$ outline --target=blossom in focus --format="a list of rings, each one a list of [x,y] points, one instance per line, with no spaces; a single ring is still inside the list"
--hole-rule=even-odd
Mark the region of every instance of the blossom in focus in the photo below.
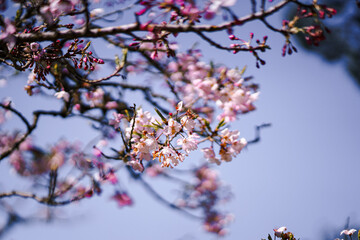
[[[177,144],[181,146],[182,146],[182,150],[183,150],[188,154],[189,152],[197,149],[198,142],[197,138],[200,136],[195,133],[192,134],[190,134],[188,138],[181,138],[177,140]]]
[[[187,116],[183,116],[185,117],[182,117],[180,121],[181,123],[184,127],[184,129],[185,129],[190,132],[194,129],[196,123],[195,122],[195,121]]]
[[[164,132],[165,135],[173,135],[177,133],[181,130],[182,126],[176,121],[171,118],[170,118],[168,122],[168,125],[165,127]]]
[[[163,147],[160,152],[159,151],[156,155],[159,159],[160,162],[162,162],[161,166],[164,167],[170,167],[171,165],[176,166],[178,165],[179,161],[183,161],[184,157],[179,153],[178,153],[173,149],[170,147]]]

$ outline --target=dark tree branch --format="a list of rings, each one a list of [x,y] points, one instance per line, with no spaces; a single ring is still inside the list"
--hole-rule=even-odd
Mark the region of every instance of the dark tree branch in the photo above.
[[[178,211],[184,214],[189,217],[198,219],[202,219],[202,217],[196,216],[182,208],[181,208],[170,202],[165,199],[157,192],[143,179],[141,174],[138,174],[133,171],[130,166],[127,166],[127,168],[131,176],[135,179],[141,182],[141,183],[146,190],[156,199],[160,202],[164,204],[170,208]]]
[[[17,42],[30,42],[51,41],[55,41],[59,39],[70,39],[86,37],[89,38],[95,38],[113,35],[121,33],[147,32],[149,30],[143,28],[138,22],[125,25],[90,29],[86,32],[86,27],[79,29],[72,29],[60,31],[54,31],[34,33],[24,33],[16,34]],[[259,19],[264,18],[273,14],[281,9],[290,2],[301,4],[295,0],[285,0],[263,12],[258,12],[235,20],[216,25],[182,25],[170,24],[166,25],[158,24],[149,24],[148,27],[154,29],[154,30],[165,31],[172,33],[191,32],[216,32],[229,29],[234,26],[241,25]]]
[[[259,142],[260,140],[260,132],[262,128],[270,127],[272,125],[269,123],[266,123],[262,124],[258,126],[255,127],[255,137],[254,139],[247,142],[247,145],[253,144]]]

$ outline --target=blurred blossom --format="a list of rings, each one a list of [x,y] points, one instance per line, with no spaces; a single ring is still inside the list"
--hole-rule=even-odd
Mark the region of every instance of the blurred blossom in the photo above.
[[[5,29],[0,35],[0,40],[6,41],[8,49],[10,50],[14,47],[16,42],[16,37],[15,39],[14,33],[16,33],[16,29],[14,24],[13,24],[9,18],[5,18],[4,20],[5,24]]]
[[[275,233],[276,238],[277,237],[281,237],[282,233],[286,231],[288,229],[284,226],[282,227],[281,227],[277,229],[273,229]]]
[[[341,231],[340,235],[344,235],[342,234],[349,236],[351,236],[358,230],[354,229],[346,230],[348,229]]]
[[[124,193],[118,192],[116,192],[114,196],[111,198],[116,201],[119,207],[130,206],[134,203],[133,202],[132,200],[127,193],[123,192]]]
[[[94,17],[104,14],[104,12],[105,12],[103,8],[96,8],[90,11],[90,17]]]
[[[64,99],[65,102],[68,102],[70,97],[69,93],[65,91],[59,91],[61,92],[56,92],[54,95],[56,98],[61,99],[61,98]]]
[[[6,79],[2,78],[1,80],[0,78],[0,88],[4,87],[8,84],[7,83]]]

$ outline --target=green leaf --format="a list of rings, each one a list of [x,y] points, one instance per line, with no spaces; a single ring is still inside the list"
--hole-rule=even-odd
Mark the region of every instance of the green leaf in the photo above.
[[[218,124],[216,128],[217,131],[219,129],[226,124],[225,121],[224,117]]]
[[[155,126],[151,125],[143,125],[143,127],[153,128]]]
[[[270,234],[268,234],[268,240],[272,240],[272,238]]]
[[[83,48],[84,53],[90,46],[91,45],[91,41],[89,41],[86,45],[84,49]]]
[[[19,21],[23,12],[22,9],[24,8],[20,7],[17,11],[16,13],[15,22],[16,23]]]
[[[163,121],[165,124],[167,121],[167,120],[157,108],[154,108],[156,112],[160,117]]]
[[[153,124],[152,127],[154,128],[158,128],[156,129],[160,128],[162,129],[164,128],[160,125],[162,124],[152,123]]]
[[[247,66],[245,65],[240,72],[241,75],[243,75],[246,70]]]
[[[210,125],[210,124],[205,118],[205,125],[207,129],[211,132],[212,132]]]
[[[118,55],[116,53],[115,58],[115,63],[117,67],[120,66],[120,59]]]

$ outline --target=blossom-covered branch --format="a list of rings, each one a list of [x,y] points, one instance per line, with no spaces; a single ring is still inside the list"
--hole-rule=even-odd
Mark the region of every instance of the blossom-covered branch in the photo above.
[[[121,207],[131,206],[134,202],[130,187],[123,183],[123,176],[130,176],[143,186],[158,201],[175,210],[200,219],[206,231],[222,236],[227,233],[226,226],[233,219],[232,215],[218,209],[220,203],[228,201],[231,195],[212,166],[224,164],[236,160],[247,145],[259,142],[259,131],[270,124],[264,124],[256,127],[256,137],[252,140],[247,140],[230,124],[256,109],[256,102],[260,95],[259,86],[246,71],[246,67],[225,65],[217,62],[206,62],[202,51],[195,47],[181,49],[176,37],[194,32],[198,39],[218,49],[235,53],[247,52],[254,56],[257,68],[267,63],[260,54],[270,49],[269,36],[251,32],[238,34],[235,30],[250,22],[258,21],[273,32],[282,34],[285,39],[283,55],[297,51],[291,40],[292,34],[303,34],[308,43],[316,45],[323,40],[327,29],[321,19],[335,15],[336,10],[316,2],[305,4],[297,0],[283,0],[276,4],[271,1],[251,1],[251,14],[239,18],[234,7],[236,0],[208,0],[201,2],[178,0],[143,0],[130,3],[117,9],[96,8],[91,0],[51,0],[46,1],[19,1],[17,14],[6,10],[6,2],[0,10],[7,13],[0,17],[0,62],[9,76],[5,81],[12,81],[12,77],[19,72],[28,73],[24,89],[28,95],[51,98],[56,101],[50,110],[32,109],[32,122],[8,100],[0,104],[0,160],[9,162],[14,173],[38,184],[30,190],[1,190],[0,199],[17,198],[31,199],[46,206],[62,206],[100,195],[105,185],[113,186],[114,193],[111,198]],[[43,116],[57,117],[70,122],[75,118],[92,122],[89,126],[97,134],[93,140],[84,139],[85,144],[47,138],[50,143],[45,147],[36,144],[33,138]],[[152,177],[162,177],[179,189],[178,199],[172,203],[148,181]],[[270,23],[268,18],[291,3],[298,6],[297,15],[278,24]],[[7,125],[12,114],[19,118],[26,127],[25,131],[11,130]],[[193,169],[186,171],[186,179],[181,176],[180,171],[173,171],[184,162],[192,163]],[[115,19],[121,14],[129,14],[135,18],[120,25]],[[275,231],[275,237],[285,239],[285,230],[280,228]],[[225,39],[213,38],[210,34],[217,32],[227,33]],[[299,26],[298,21],[313,19],[312,25]],[[147,103],[143,103],[133,93],[140,93]],[[103,51],[105,44],[112,46],[112,51]],[[220,20],[220,13],[227,19]]]

